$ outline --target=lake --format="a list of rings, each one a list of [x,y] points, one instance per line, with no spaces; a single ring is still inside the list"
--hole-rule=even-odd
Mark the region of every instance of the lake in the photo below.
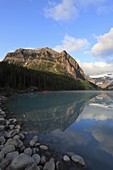
[[[10,97],[7,103],[8,109],[14,113],[14,117],[23,125],[23,130],[27,132],[30,135],[35,134],[39,134],[42,141],[48,144],[55,149],[56,152],[62,154],[68,152],[74,152],[80,155],[84,158],[87,165],[87,170],[113,170],[113,92],[111,91],[65,91],[60,92],[56,92],[42,93],[40,92],[24,94],[18,94]]]

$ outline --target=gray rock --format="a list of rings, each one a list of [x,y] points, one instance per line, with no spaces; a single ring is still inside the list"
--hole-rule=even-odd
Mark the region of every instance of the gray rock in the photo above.
[[[56,170],[63,170],[67,169],[64,162],[61,161],[57,161],[56,164]]]
[[[16,123],[18,121],[14,118],[10,118],[12,119],[9,119],[10,123]]]
[[[41,157],[40,159],[40,155],[36,154],[35,153],[32,157],[35,161],[37,165],[39,164]]]
[[[9,154],[7,153],[11,152],[15,151],[15,146],[13,145],[8,145],[4,147],[1,151],[4,155]]]
[[[6,158],[10,158],[8,159],[12,160],[18,156],[19,156],[19,152],[17,151],[13,151],[15,152],[8,153],[6,156]]]
[[[4,158],[4,153],[2,152],[0,152],[0,163]]]
[[[66,154],[70,157],[76,154],[73,152],[67,152]]]
[[[36,147],[40,146],[40,143],[38,142],[37,141],[35,145]]]
[[[5,126],[4,125],[0,125],[0,130],[6,129],[5,128]]]
[[[25,149],[25,146],[24,145],[20,147],[19,150],[22,154],[23,153]]]
[[[43,166],[46,162],[46,157],[44,155],[41,157],[41,161],[40,161]]]
[[[5,159],[4,160],[0,162],[0,166],[3,170],[7,168],[5,167],[9,167],[8,166],[14,158],[16,158],[19,154],[17,151],[16,152],[12,152],[7,154]]]
[[[43,170],[55,170],[55,167],[54,158],[51,158],[44,166]]]
[[[10,131],[11,130],[15,128],[16,127],[12,124],[10,125],[9,126]]]
[[[31,165],[35,163],[34,159],[26,154],[23,153],[21,154],[13,160],[10,167],[11,167],[11,170],[23,170]]]
[[[35,146],[36,142],[37,141],[31,140],[30,139],[30,143],[29,143],[31,147]]]
[[[4,125],[5,121],[5,119],[4,118],[0,118],[0,125]]]
[[[40,149],[48,151],[46,150],[48,150],[48,146],[44,145],[40,145],[40,147],[39,145]]]
[[[0,145],[0,152],[4,146],[5,145]]]
[[[32,155],[32,149],[30,148],[26,148],[24,151],[24,153],[30,156]]]
[[[5,145],[13,145],[18,148],[21,148],[23,146],[23,142],[19,139],[15,139],[9,138],[11,139],[8,139]]]
[[[38,136],[35,136],[31,139],[37,142],[38,140]]]
[[[65,155],[64,154],[63,159],[65,162],[69,162],[70,160],[69,156]]]
[[[25,139],[25,135],[23,133],[19,133],[20,139],[23,140]]]
[[[78,163],[84,166],[85,165],[85,161],[84,160],[81,156],[78,155],[74,155],[70,158],[76,163]]]
[[[20,125],[16,125],[15,128],[15,129],[19,129],[20,131],[21,127]]]
[[[20,139],[20,135],[16,135],[12,138],[15,139]]]
[[[9,137],[14,137],[14,136],[19,134],[20,130],[18,129],[13,129],[15,130],[10,130],[8,133]]]
[[[3,159],[0,163],[0,168],[3,170],[5,170],[7,166],[11,163],[11,160],[8,158]]]
[[[38,153],[37,152],[37,148],[32,148],[33,155],[34,154]]]
[[[27,170],[40,170],[40,167],[38,166],[36,165],[38,164],[34,164],[32,165],[28,168],[24,169]]]
[[[6,141],[6,140],[3,135],[2,137],[1,135],[0,140],[0,144],[3,145]]]

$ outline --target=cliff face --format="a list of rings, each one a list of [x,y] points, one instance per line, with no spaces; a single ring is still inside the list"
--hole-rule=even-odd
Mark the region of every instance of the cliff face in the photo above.
[[[66,51],[61,51],[63,52],[59,53],[49,48],[42,48],[38,49],[18,49],[14,52],[12,52],[8,53],[4,59],[4,61],[7,61],[8,63],[12,63],[26,67],[31,69],[43,71],[50,72],[63,75],[67,75],[72,77],[76,79],[76,78],[85,79],[85,75],[83,71],[78,64]]]

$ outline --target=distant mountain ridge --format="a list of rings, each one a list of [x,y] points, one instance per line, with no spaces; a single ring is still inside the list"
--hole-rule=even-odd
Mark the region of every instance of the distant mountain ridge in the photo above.
[[[109,90],[109,86],[113,86],[113,72],[108,72],[110,73],[104,73],[95,75],[91,75],[89,76],[89,80],[98,86],[100,86],[102,88],[108,88]]]
[[[40,71],[52,72],[53,73],[61,75],[67,75],[76,79],[79,78],[85,80],[85,76],[84,72],[77,62],[65,51],[63,51],[60,53],[51,49],[47,47],[46,48],[32,49],[21,49],[23,48],[18,49],[14,52],[11,52],[7,54],[3,61],[7,61],[9,63],[17,64],[17,65],[32,69]]]

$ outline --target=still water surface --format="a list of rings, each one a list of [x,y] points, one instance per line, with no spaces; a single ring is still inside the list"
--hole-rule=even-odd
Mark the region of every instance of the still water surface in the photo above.
[[[13,112],[15,117],[23,124],[23,129],[29,133],[37,134],[38,132],[41,136],[42,140],[43,141],[53,146],[57,152],[62,154],[67,152],[74,152],[82,156],[85,160],[87,164],[87,169],[94,170],[113,170],[113,92],[106,92],[101,91],[97,92],[85,91],[69,91],[67,92],[57,92],[41,93],[41,92],[29,94],[21,94],[10,97],[7,104],[9,110]]]

